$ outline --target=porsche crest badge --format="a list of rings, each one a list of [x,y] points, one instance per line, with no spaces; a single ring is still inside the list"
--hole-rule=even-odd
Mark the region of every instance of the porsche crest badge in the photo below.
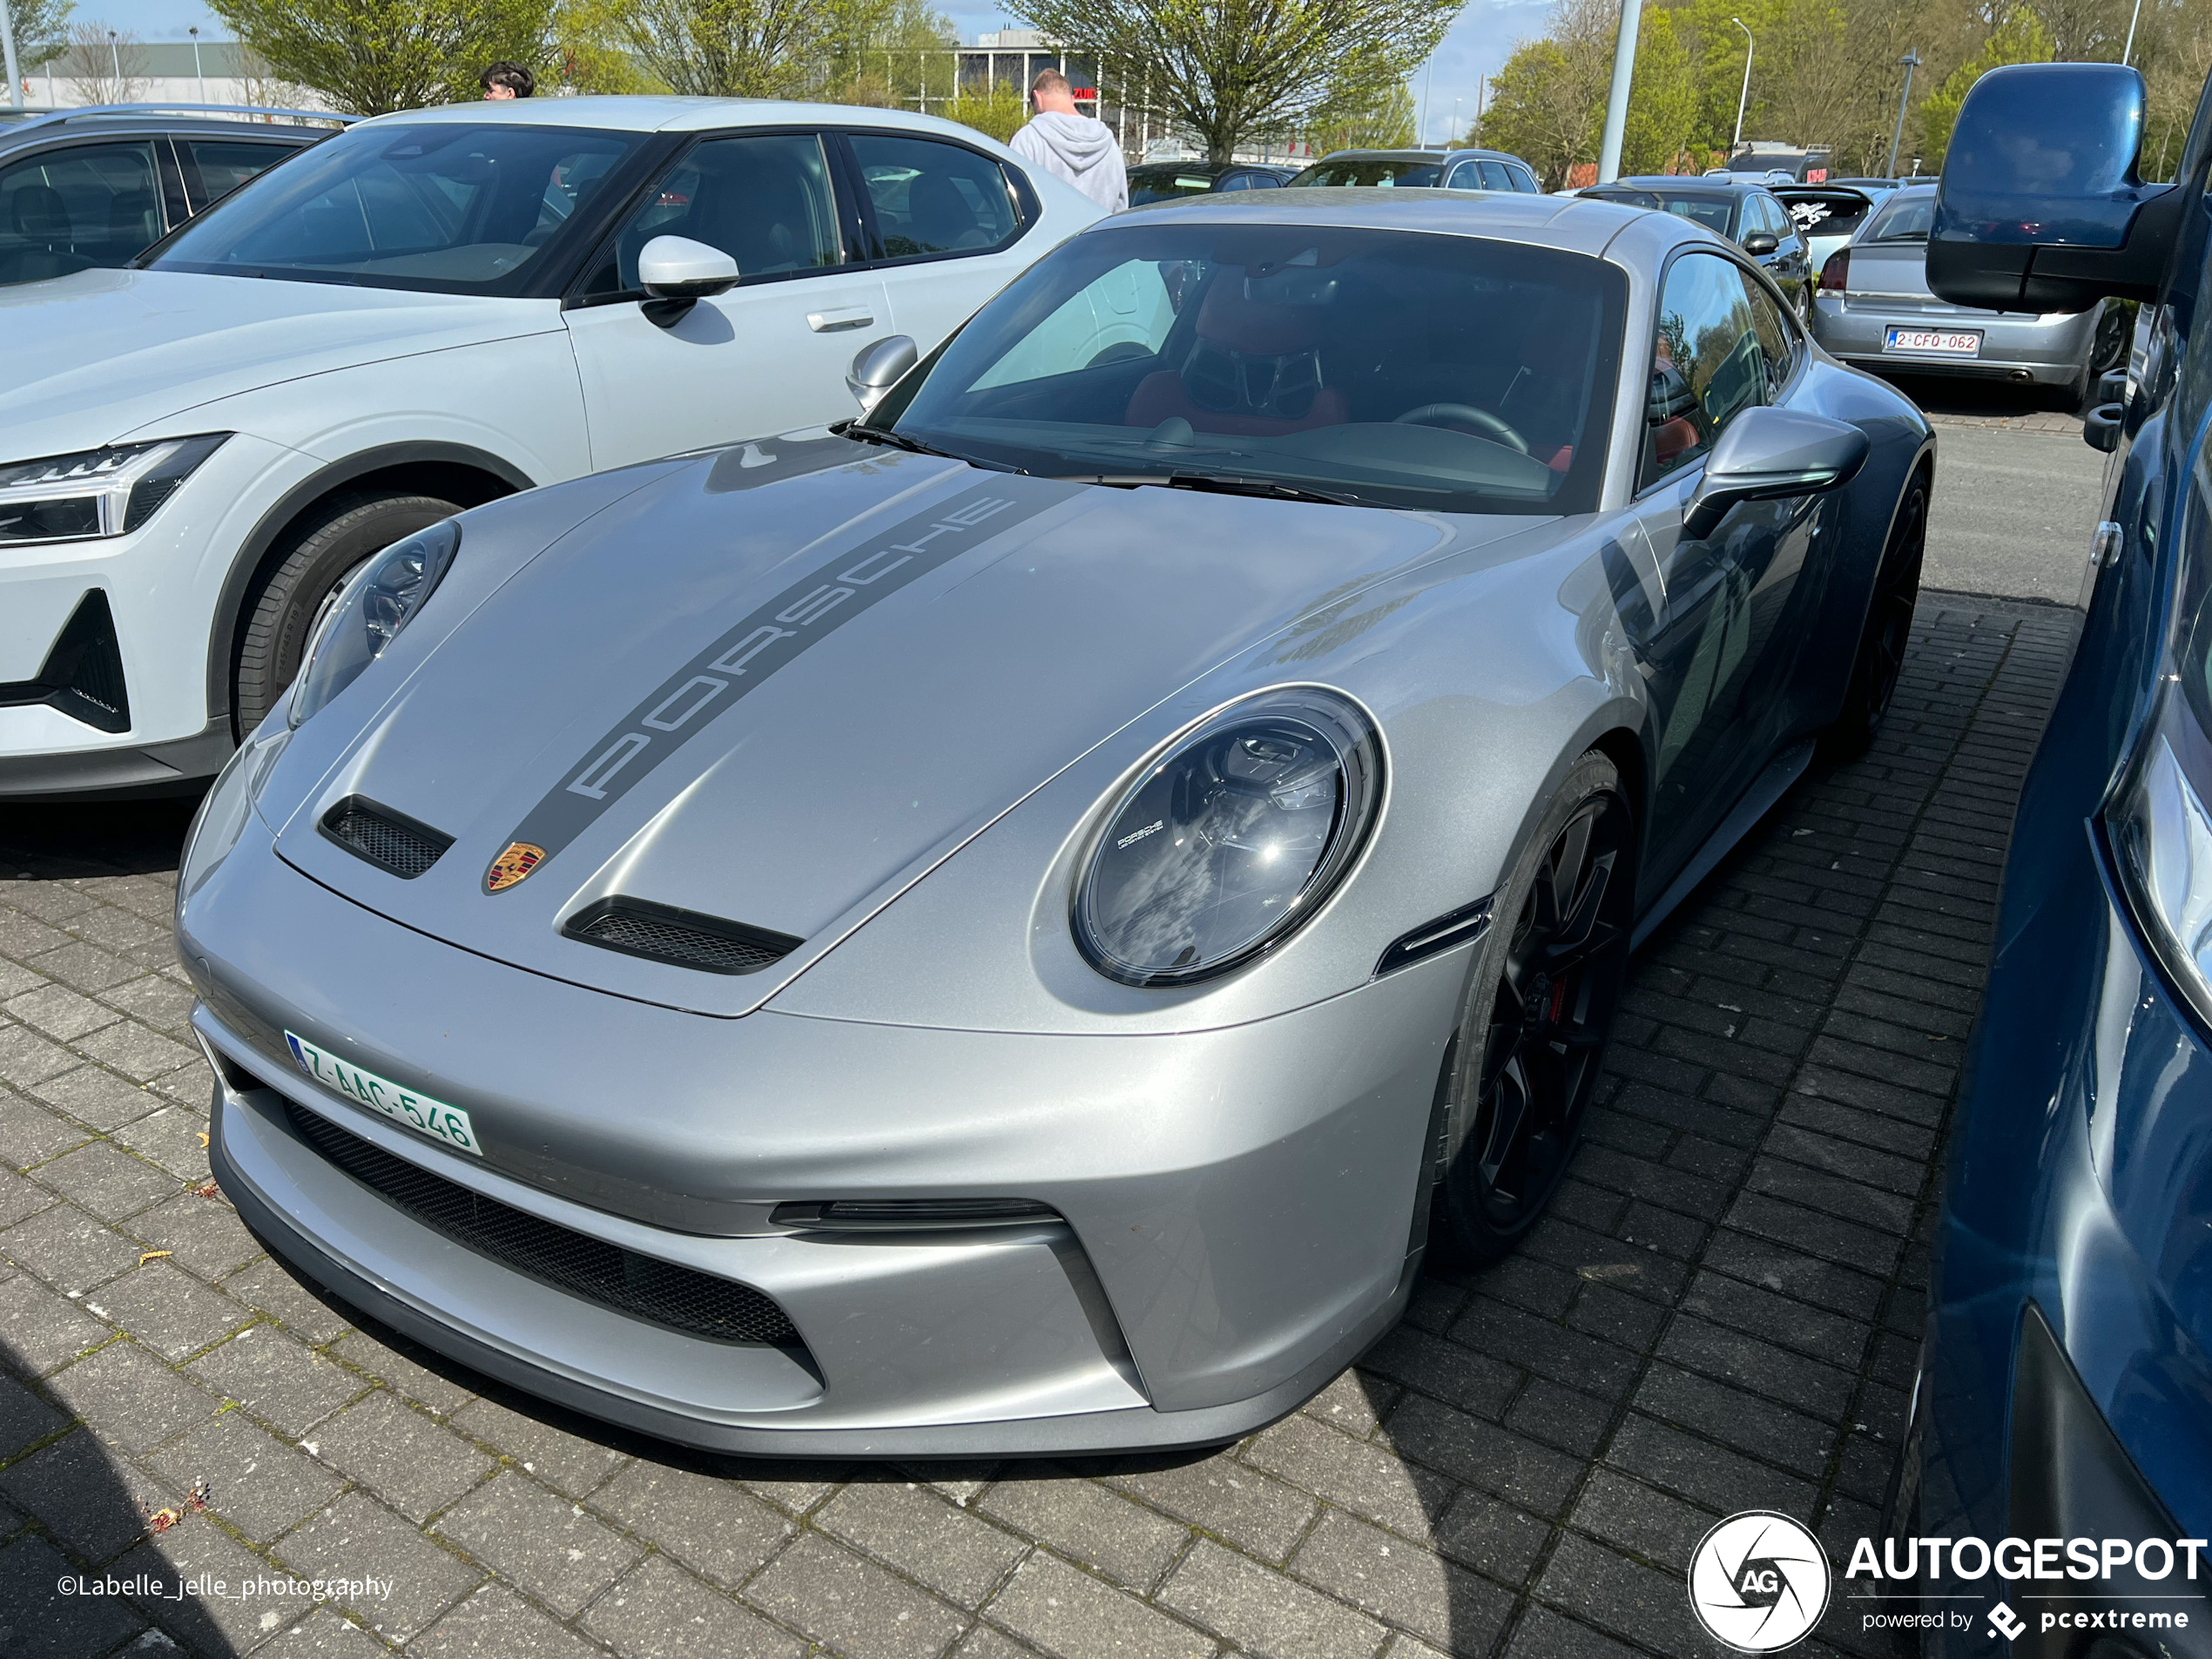
[[[486,872],[485,892],[495,894],[517,884],[529,875],[546,857],[544,848],[536,845],[517,841],[509,844],[492,862]]]

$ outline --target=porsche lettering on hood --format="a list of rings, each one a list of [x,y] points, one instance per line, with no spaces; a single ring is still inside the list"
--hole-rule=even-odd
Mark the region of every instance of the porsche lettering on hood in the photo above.
[[[1001,489],[985,488],[964,492],[820,564],[738,622],[653,690],[527,814],[482,877],[486,894],[509,890],[541,868],[640,780],[759,685],[834,630],[896,590],[1001,530],[1062,500],[1062,492],[1031,491],[1025,502]]]

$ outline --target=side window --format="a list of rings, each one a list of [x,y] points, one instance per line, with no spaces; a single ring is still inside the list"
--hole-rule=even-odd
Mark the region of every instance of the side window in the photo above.
[[[201,211],[293,152],[293,146],[251,141],[186,138],[179,141],[196,172],[192,205],[195,212]]]
[[[1188,286],[1186,271],[1149,260],[1130,260],[1109,269],[1067,300],[966,390],[971,392],[1061,375],[1127,360],[1157,357],[1176,320],[1178,302]]]
[[[1223,176],[1215,187],[1217,192],[1247,191],[1252,187],[1254,180],[1251,174],[1240,172],[1234,172]]]
[[[1258,189],[1270,189],[1281,187],[1283,182],[1281,179],[1273,174],[1262,172],[1247,175],[1251,188]]]
[[[1478,164],[1482,189],[1493,191],[1510,191],[1513,187],[1510,177],[1502,163],[1485,159]]]
[[[995,161],[962,145],[921,138],[855,132],[849,140],[866,183],[886,257],[897,260],[994,251],[1013,239],[1019,223],[1008,179]]]
[[[795,277],[840,265],[844,258],[826,158],[818,135],[802,132],[707,139],[688,152],[666,173],[599,260],[583,290],[585,299],[604,300],[637,294],[638,252],[655,237],[672,234],[705,244],[732,255],[745,282]]]
[[[1796,338],[1772,298],[1756,280],[1745,278],[1745,285],[1752,312],[1753,325],[1759,340],[1768,374],[1768,401],[1776,401],[1793,370],[1797,349]]]
[[[164,233],[154,152],[148,142],[118,142],[49,150],[0,172],[0,283],[31,280],[95,266],[117,266],[126,263]]]
[[[1693,252],[1679,257],[1668,271],[1658,309],[1653,363],[1647,404],[1647,428],[1641,483],[1646,485],[1703,456],[1721,431],[1744,409],[1768,402],[1773,377],[1757,324],[1754,299],[1738,266],[1723,256]]]
[[[1515,190],[1523,193],[1540,193],[1536,182],[1532,173],[1525,167],[1514,163],[1507,163],[1507,172]]]

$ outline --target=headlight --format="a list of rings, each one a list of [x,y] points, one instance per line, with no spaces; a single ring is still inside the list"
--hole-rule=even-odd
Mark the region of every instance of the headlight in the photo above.
[[[371,557],[340,588],[312,638],[293,691],[289,724],[295,728],[329,703],[376,660],[429,597],[449,566],[462,538],[458,525],[448,518],[400,541]]]
[[[139,529],[184,480],[231,435],[219,433],[179,439],[129,444],[0,466],[0,543],[88,539],[118,536]]]
[[[1348,700],[1322,691],[1299,688],[1262,694],[1213,718],[1150,765],[1111,807],[1086,861],[1074,906],[1074,935],[1089,962],[1109,978],[1140,986],[1184,985],[1224,973],[1275,947],[1317,908],[1355,859],[1380,802],[1382,779],[1381,745],[1366,716]]]

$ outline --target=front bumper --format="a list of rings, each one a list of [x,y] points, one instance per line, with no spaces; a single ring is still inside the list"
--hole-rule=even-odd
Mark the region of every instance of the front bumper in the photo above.
[[[1816,295],[1811,320],[1815,338],[1828,353],[1857,367],[1897,372],[2033,381],[2037,384],[2066,385],[2076,379],[2092,348],[2098,317],[2096,311],[2047,318],[1945,307],[1925,310],[1907,306],[1888,307],[1873,299],[1856,299],[1831,293]],[[1972,358],[1928,353],[1889,351],[1885,347],[1887,330],[1892,327],[1975,332],[1981,336],[1980,351]]]
[[[946,1455],[1167,1448],[1234,1440],[1297,1406],[1391,1326],[1412,1283],[1415,1177],[1464,966],[1464,949],[1300,1012],[1243,1027],[1157,1038],[1061,1038],[868,1025],[763,1012],[738,1020],[680,1014],[563,984],[426,939],[357,907],[282,865],[257,820],[181,907],[179,944],[204,1000],[195,1023],[226,1063],[212,1152],[225,1190],[277,1255],[432,1348],[589,1413],[698,1446],[770,1455]],[[288,1124],[287,1102],[470,1191],[594,1239],[756,1288],[789,1315],[804,1350],[705,1341],[580,1298],[456,1244],[327,1163]],[[766,1217],[777,1201],[990,1195],[1044,1202],[1065,1221],[986,1231],[858,1236],[776,1227]],[[453,1154],[325,1090],[283,1058],[287,1028],[472,1114],[486,1157]],[[554,1154],[596,1112],[604,1157]]]

